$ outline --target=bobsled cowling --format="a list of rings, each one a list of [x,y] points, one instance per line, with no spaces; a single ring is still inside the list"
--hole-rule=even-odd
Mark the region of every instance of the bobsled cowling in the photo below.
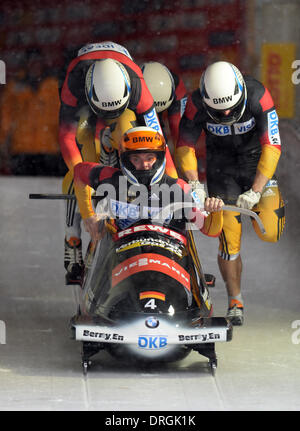
[[[210,345],[216,342],[230,341],[232,337],[232,325],[223,317],[212,317],[212,306],[204,275],[199,262],[194,262],[193,258],[196,254],[191,240],[171,229],[157,225],[144,224],[127,230],[126,234],[112,235],[107,233],[92,253],[92,258],[85,275],[80,305],[80,313],[71,320],[75,338],[84,343],[97,343],[98,347],[108,349],[113,355],[122,357],[126,354],[134,357],[155,360],[176,360],[184,357],[193,349],[197,350],[200,344]]]

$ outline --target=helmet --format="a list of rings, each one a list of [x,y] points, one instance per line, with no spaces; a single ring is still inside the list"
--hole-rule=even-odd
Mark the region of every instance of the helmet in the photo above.
[[[152,128],[143,126],[140,126],[129,129],[123,136],[119,148],[120,162],[121,168],[123,173],[131,184],[142,184],[149,186],[159,182],[164,174],[166,162],[165,154],[166,150],[166,145],[164,137],[158,132]],[[136,154],[138,153],[155,153],[157,159],[150,170],[137,170],[129,159],[130,154]]]
[[[112,59],[105,59],[94,62],[89,68],[86,75],[85,86],[86,97],[90,106],[94,113],[103,118],[107,119],[119,117],[128,105],[130,97],[130,79],[126,69],[121,63]]]
[[[207,68],[202,75],[200,81],[200,91],[203,103],[208,114],[215,122],[230,125],[239,120],[242,116],[246,107],[247,97],[247,92],[245,83],[241,72],[231,63],[223,61],[219,61],[214,63]],[[223,112],[230,109],[230,111],[227,115]]]
[[[163,111],[168,108],[171,104],[174,98],[175,94],[175,86],[173,77],[167,67],[160,63],[156,62],[147,62],[149,63],[144,63],[141,67],[146,84],[154,100],[156,110],[158,113]]]

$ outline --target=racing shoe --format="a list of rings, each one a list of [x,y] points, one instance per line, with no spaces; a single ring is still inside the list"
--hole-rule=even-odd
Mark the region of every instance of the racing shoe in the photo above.
[[[69,240],[65,240],[64,266],[67,271],[66,278],[66,285],[81,285],[84,268],[83,260],[82,255],[82,244],[81,239],[72,236]]]
[[[233,298],[230,302],[227,312],[227,318],[229,319],[233,326],[239,326],[243,325],[244,319],[244,311],[243,304],[239,301]]]

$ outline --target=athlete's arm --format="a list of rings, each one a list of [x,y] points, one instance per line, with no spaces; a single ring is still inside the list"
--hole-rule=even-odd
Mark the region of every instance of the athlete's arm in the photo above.
[[[255,192],[259,192],[261,195],[265,186],[269,180],[269,178],[263,174],[261,173],[259,169],[258,168],[253,182],[252,189]]]
[[[175,162],[176,166],[186,179],[194,181],[198,180],[197,160],[195,152],[195,146],[201,134],[202,130],[201,126],[196,123],[197,108],[192,100],[193,95],[188,97],[185,111],[179,125],[179,135],[175,150]]]
[[[273,100],[268,90],[265,87],[263,94],[259,101],[259,103],[256,108],[256,113],[255,118],[259,134],[259,138],[262,150],[262,152],[257,167],[258,173],[256,178],[255,178],[253,186],[261,187],[264,178],[267,180],[272,178],[276,170],[281,153],[281,143],[279,129],[279,122],[277,113],[275,109]]]
[[[177,183],[183,191],[183,202],[194,202],[195,206],[190,210],[187,219],[196,225],[202,233],[206,235],[211,237],[215,237],[219,236],[222,230],[223,226],[223,213],[222,208],[224,203],[221,199],[217,198],[206,198],[204,205],[204,210],[199,209],[193,199],[191,186],[184,181],[178,178]]]
[[[276,170],[281,153],[281,143],[278,122],[278,116],[276,112],[272,98],[269,92],[261,83],[257,83],[258,89],[262,90],[262,96],[257,100],[252,101],[252,107],[259,135],[259,138],[262,150],[260,158],[258,163],[255,177],[251,189],[242,194],[238,197],[236,205],[243,208],[252,209],[259,201],[264,188],[268,181],[268,180],[272,178]]]
[[[169,126],[174,147],[178,141],[179,127],[180,121],[184,113],[187,101],[187,91],[184,84],[183,80],[177,76],[178,75],[173,74],[175,85],[175,96],[173,101],[169,108],[167,109]]]
[[[69,170],[73,170],[74,166],[82,161],[82,157],[78,147],[76,143],[76,136],[78,125],[78,119],[76,119],[76,113],[75,109],[66,105],[62,103],[60,108],[59,119],[59,143],[62,156]]]
[[[90,189],[91,190],[92,187],[95,191],[102,182],[109,182],[109,181],[115,172],[120,170],[111,167],[107,167],[101,166],[97,163],[87,162],[83,162],[76,165],[74,169],[74,187],[80,213],[83,219],[89,218],[95,215],[95,212],[92,205]]]
[[[266,184],[274,176],[281,153],[281,146],[278,123],[278,117],[275,109],[273,100],[268,90],[260,83],[256,81],[257,93],[261,91],[261,96],[256,100],[253,95],[251,101],[250,101],[255,119],[262,151],[258,163],[253,183],[251,189],[241,194],[237,200],[236,205],[243,208],[251,209],[260,201],[261,195]]]

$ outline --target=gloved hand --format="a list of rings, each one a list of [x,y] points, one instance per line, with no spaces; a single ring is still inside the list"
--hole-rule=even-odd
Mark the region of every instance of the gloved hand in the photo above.
[[[187,183],[191,186],[192,190],[192,195],[197,206],[197,207],[202,208],[204,208],[204,202],[206,198],[206,194],[204,186],[205,185],[201,183],[197,180],[191,180]]]
[[[251,189],[245,192],[238,197],[236,204],[238,207],[248,209],[252,209],[259,201],[261,197],[261,193],[259,192],[254,192],[251,187]]]
[[[104,145],[106,152],[109,152],[113,150],[113,148],[111,142],[112,141],[111,130],[109,126],[107,126],[100,131],[100,141],[103,147]]]
[[[100,156],[100,163],[105,166],[117,167],[118,163],[118,151],[112,146],[112,142],[111,131],[110,127],[105,127],[105,128],[101,130],[100,135],[101,149]]]
[[[85,229],[90,235],[93,243],[95,243],[102,238],[103,234],[102,228],[103,228],[102,224],[101,223],[102,221],[99,215],[95,214],[89,218],[83,219],[83,222]]]
[[[210,212],[216,212],[221,211],[223,206],[224,206],[224,203],[222,199],[213,197],[208,197],[205,201],[205,208],[204,206],[205,211]]]

